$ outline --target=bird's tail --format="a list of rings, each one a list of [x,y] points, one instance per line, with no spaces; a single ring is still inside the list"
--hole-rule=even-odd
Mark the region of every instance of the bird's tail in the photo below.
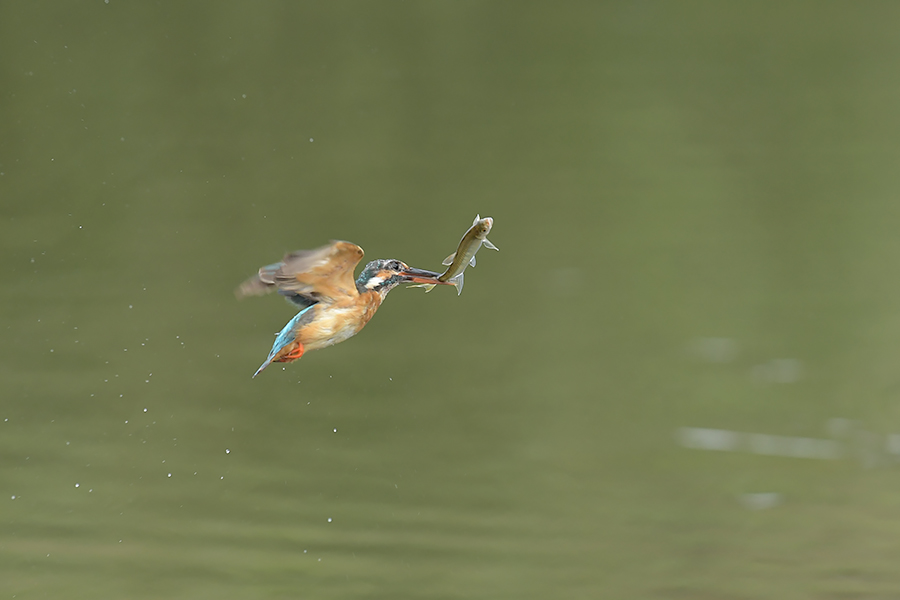
[[[254,374],[251,378],[254,378],[267,367],[272,363],[274,358],[274,354],[270,355]]]

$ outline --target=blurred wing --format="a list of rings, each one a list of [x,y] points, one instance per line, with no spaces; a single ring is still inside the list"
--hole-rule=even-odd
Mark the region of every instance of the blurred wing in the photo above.
[[[336,241],[316,249],[295,251],[285,256],[282,262],[262,267],[257,275],[247,280],[235,292],[239,298],[250,295],[260,295],[276,290],[298,304],[293,297],[298,296],[308,298],[311,302],[332,301],[345,297],[358,295],[353,274],[354,269],[364,255],[363,250],[353,243],[342,241]]]

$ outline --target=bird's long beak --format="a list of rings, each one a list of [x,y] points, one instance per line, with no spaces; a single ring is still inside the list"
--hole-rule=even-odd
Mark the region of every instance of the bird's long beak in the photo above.
[[[451,283],[440,281],[437,279],[441,274],[436,272],[409,267],[407,270],[401,272],[400,274],[406,282],[407,281],[417,283],[439,285],[452,285]]]

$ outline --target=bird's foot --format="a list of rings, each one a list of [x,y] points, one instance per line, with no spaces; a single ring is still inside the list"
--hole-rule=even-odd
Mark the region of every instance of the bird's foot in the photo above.
[[[301,358],[304,353],[304,347],[302,344],[298,343],[296,348],[295,348],[290,352],[277,359],[276,358],[276,362],[291,362]]]

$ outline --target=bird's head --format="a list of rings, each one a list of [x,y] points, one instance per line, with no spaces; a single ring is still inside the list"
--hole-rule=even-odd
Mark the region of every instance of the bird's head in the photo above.
[[[384,298],[393,287],[401,283],[418,283],[442,285],[453,285],[438,280],[439,273],[410,267],[401,261],[393,259],[378,259],[368,263],[358,277],[356,281],[356,285],[359,292],[376,291]]]

